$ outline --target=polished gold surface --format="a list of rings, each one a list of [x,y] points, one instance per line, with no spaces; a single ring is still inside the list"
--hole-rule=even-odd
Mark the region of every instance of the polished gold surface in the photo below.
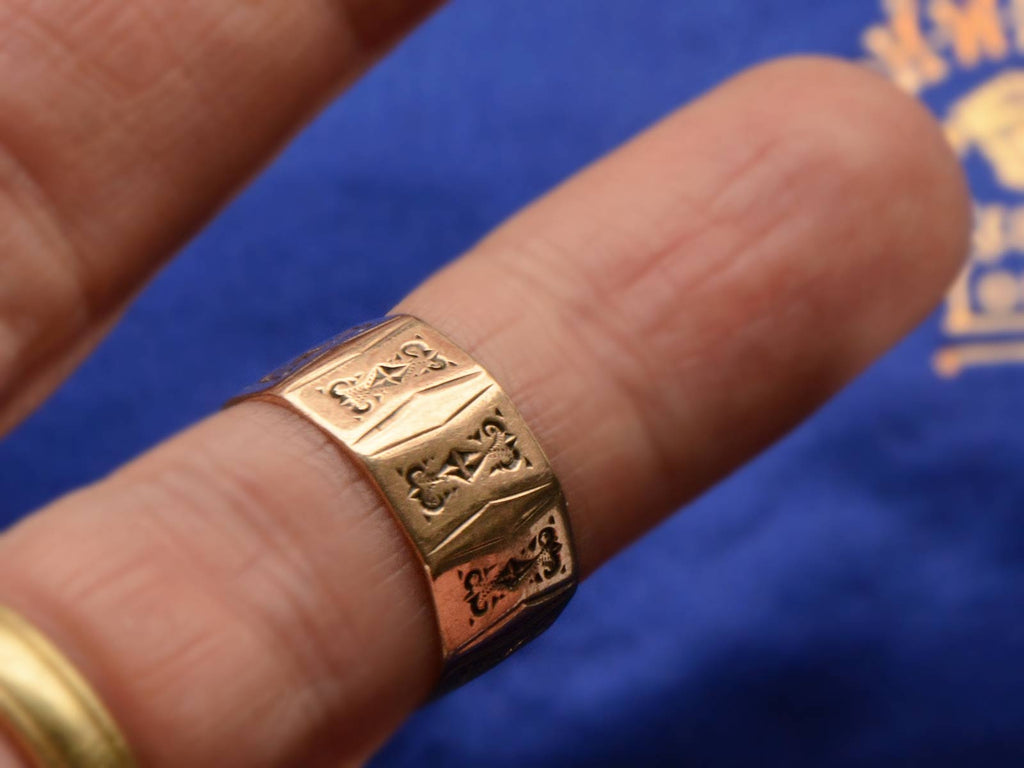
[[[10,610],[0,607],[0,719],[33,765],[41,768],[130,768],[136,764],[124,739],[102,704],[83,679],[52,644],[25,621]]]
[[[390,509],[402,525],[426,571],[437,612],[445,672],[439,690],[452,688],[493,665],[544,629],[559,614],[577,584],[576,562],[564,497],[546,456],[513,404],[486,370],[455,344],[419,319],[400,315],[356,330],[311,352],[267,378],[241,398],[257,398],[285,404],[321,428],[356,457],[375,482]]]

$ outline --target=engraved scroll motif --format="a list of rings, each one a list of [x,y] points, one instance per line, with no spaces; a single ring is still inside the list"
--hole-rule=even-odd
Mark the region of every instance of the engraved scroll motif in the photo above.
[[[474,624],[476,619],[484,616],[509,594],[516,592],[529,583],[542,584],[567,571],[562,558],[563,544],[559,542],[554,517],[549,517],[547,526],[532,538],[516,557],[512,557],[497,571],[497,565],[458,573],[466,592],[463,599],[468,605],[471,613],[470,626]]]
[[[431,372],[441,371],[458,365],[431,348],[422,338],[405,343],[394,357],[387,361],[373,366],[370,370],[347,377],[319,390],[333,398],[359,418],[369,413],[381,402],[386,391],[403,383]]]
[[[508,431],[500,412],[496,411],[495,416],[485,419],[479,429],[464,442],[453,448],[438,460],[425,460],[407,469],[403,474],[410,487],[409,496],[420,504],[428,515],[439,514],[452,494],[482,478],[486,478],[500,471],[513,471],[524,465],[529,466],[516,445],[517,437]]]

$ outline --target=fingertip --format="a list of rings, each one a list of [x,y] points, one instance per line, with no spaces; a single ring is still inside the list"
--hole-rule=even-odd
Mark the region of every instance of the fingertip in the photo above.
[[[819,226],[819,258],[843,261],[832,265],[832,274],[845,282],[842,311],[857,322],[839,358],[854,365],[839,372],[842,378],[865,365],[934,310],[968,255],[971,218],[970,195],[964,172],[938,121],[924,105],[866,67],[831,58],[800,56],[768,63],[736,78],[724,89],[739,117],[776,136],[773,164],[789,167],[792,186],[801,188],[802,212],[797,206],[789,215],[806,216],[808,228]]]
[[[863,224],[886,234],[886,257],[905,263],[919,285],[927,288],[927,302],[934,303],[962,266],[968,251],[971,216],[970,193],[964,171],[940,124],[924,104],[867,67],[827,56],[799,56],[772,61],[737,78],[755,97],[758,109],[776,112],[775,123],[797,141],[809,141],[823,161],[824,171],[846,176],[862,201],[871,201],[875,216]]]

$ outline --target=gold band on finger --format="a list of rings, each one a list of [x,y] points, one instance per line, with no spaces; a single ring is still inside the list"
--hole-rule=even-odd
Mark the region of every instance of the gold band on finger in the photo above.
[[[125,739],[98,697],[66,658],[47,639],[16,613],[0,605],[0,717],[19,747],[37,768],[134,768],[136,764]]]
[[[544,630],[558,615],[578,585],[576,559],[564,496],[550,463],[522,417],[495,379],[466,352],[428,324],[409,316],[397,316],[352,331],[317,348],[264,379],[239,399],[256,398],[283,404],[309,420],[351,453],[368,473],[411,542],[429,580],[440,631],[443,669],[439,692],[453,688],[486,670]]]

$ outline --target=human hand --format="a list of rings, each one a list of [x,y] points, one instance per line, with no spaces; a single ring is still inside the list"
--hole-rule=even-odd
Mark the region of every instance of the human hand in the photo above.
[[[583,562],[588,570],[784,431],[924,315],[954,271],[963,250],[966,205],[957,170],[928,117],[877,79],[841,65],[809,61],[779,64],[740,79],[677,115],[517,218],[402,304],[465,344],[502,379],[553,458],[572,505]],[[392,521],[347,462],[307,425],[265,406],[245,405],[218,415],[103,483],[61,502],[4,538],[0,552],[2,597],[45,629],[98,687],[147,765],[308,765],[364,755],[424,696],[436,671],[436,637],[417,569]],[[59,27],[55,9],[13,14],[17,79],[7,86],[6,268],[18,290],[0,299],[9,355],[3,369],[7,425],[16,422],[70,366],[128,294],[335,85],[349,78],[423,3],[362,4],[351,21],[339,20],[337,7],[261,2],[232,11],[178,3],[159,24],[145,21],[141,8],[101,2],[52,49],[42,28]],[[190,41],[177,51],[159,40]]]

